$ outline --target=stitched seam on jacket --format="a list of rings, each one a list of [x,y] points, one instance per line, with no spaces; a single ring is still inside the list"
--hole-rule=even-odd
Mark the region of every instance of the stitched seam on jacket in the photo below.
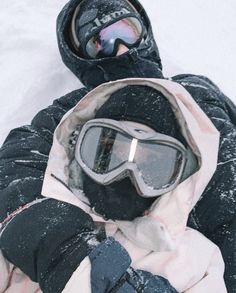
[[[28,203],[25,205],[20,207],[6,217],[0,224],[0,237],[1,237],[8,224],[19,214],[23,211],[34,205],[42,202],[43,201],[50,199],[51,198],[40,198],[42,199],[37,199],[31,202],[32,203]]]

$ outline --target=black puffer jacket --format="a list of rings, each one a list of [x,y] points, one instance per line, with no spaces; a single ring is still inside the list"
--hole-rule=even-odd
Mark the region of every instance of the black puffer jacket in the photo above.
[[[0,221],[1,225],[0,248],[9,261],[19,267],[35,281],[40,281],[40,269],[45,270],[44,263],[48,261],[48,255],[40,259],[41,263],[37,265],[36,255],[42,242],[53,245],[54,241],[50,241],[45,238],[46,218],[48,222],[47,231],[57,236],[56,243],[62,243],[77,233],[78,221],[72,222],[68,220],[72,215],[79,215],[79,211],[72,206],[52,200],[42,201],[41,190],[43,179],[52,142],[53,133],[62,116],[71,108],[87,93],[88,89],[82,89],[73,92],[55,101],[52,106],[39,112],[32,121],[31,125],[18,128],[11,131],[0,151]],[[205,77],[190,75],[179,75],[172,79],[184,86],[210,118],[220,132],[221,136],[218,167],[216,172],[197,205],[190,216],[188,225],[200,231],[220,247],[226,264],[225,280],[229,292],[236,292],[236,221],[235,217],[236,201],[236,109],[232,102],[210,81]],[[84,60],[75,55],[66,36],[71,14],[74,8],[80,1],[72,0],[62,11],[58,19],[58,34],[59,46],[64,62],[81,80],[89,89],[106,81],[124,77],[162,77],[159,53],[153,38],[149,21],[144,11],[138,2],[134,0],[131,1],[141,12],[149,28],[149,36],[143,48],[133,49],[127,53],[118,57],[98,60]],[[57,290],[51,291],[50,287],[45,288],[45,292],[57,292],[61,288],[72,272],[66,273],[54,278]],[[72,271],[82,259],[73,258]],[[55,226],[54,218],[61,218]],[[64,261],[64,267],[59,267],[59,271],[68,266]],[[67,254],[63,253],[59,256],[66,259]],[[25,240],[29,242],[28,247],[24,246]],[[35,217],[35,213],[43,217]],[[18,257],[25,254],[25,258]]]
[[[76,54],[70,40],[68,31],[71,25],[72,16],[75,8],[82,0],[70,0],[58,16],[57,27],[57,34],[59,47],[62,58],[65,64],[80,80],[87,88],[91,89],[102,83],[114,80],[131,77],[163,77],[162,72],[162,67],[158,49],[154,39],[151,26],[150,21],[145,11],[141,5],[137,0],[129,0],[130,2],[140,14],[147,30],[147,36],[144,42],[136,48],[133,48],[126,53],[116,57],[97,59],[84,59]]]
[[[220,133],[220,145],[218,159],[217,169],[212,179],[208,185],[201,198],[190,215],[188,223],[189,226],[201,232],[220,247],[225,263],[225,279],[228,292],[236,292],[236,200],[236,106],[221,92],[217,86],[213,84],[210,80],[204,77],[199,77],[192,75],[180,75],[173,77],[173,80],[179,83],[185,87],[208,116],[219,131]]]

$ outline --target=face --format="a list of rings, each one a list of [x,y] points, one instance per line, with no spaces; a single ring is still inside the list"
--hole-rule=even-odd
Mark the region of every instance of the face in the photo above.
[[[122,44],[121,43],[118,47],[116,55],[117,56],[121,55],[125,53],[129,50],[129,48]]]
[[[83,176],[83,186],[85,195],[89,200],[91,206],[97,214],[102,215],[105,219],[118,220],[124,220],[131,221],[137,217],[143,216],[145,212],[151,205],[155,200],[155,198],[143,198],[137,193],[135,188],[129,178],[125,178],[119,181],[105,186],[97,183],[84,173]]]
[[[87,11],[87,8],[81,15],[77,13],[81,10],[77,8],[72,20],[72,41],[74,45],[85,58],[94,59],[118,56],[125,53],[131,48],[138,45],[141,41],[143,37],[145,29],[138,13],[131,9],[130,11],[123,7],[120,11],[121,15],[117,19],[112,16],[108,22],[103,22],[97,18],[94,22],[94,15],[91,9]],[[81,26],[82,20],[86,18],[87,24]],[[115,14],[111,11],[115,9],[112,5],[110,15]]]
[[[137,217],[143,216],[145,212],[151,205],[155,200],[155,198],[145,198],[140,196],[137,191],[131,180],[127,177],[120,180],[112,183],[108,185],[102,185],[97,183],[84,173],[83,177],[84,187],[84,191],[91,205],[95,212],[101,215],[106,219],[119,220],[132,220]],[[129,122],[125,121],[124,124],[128,129],[131,125],[138,132],[145,132],[151,134],[155,133],[155,131],[148,127],[142,124],[133,122]],[[125,148],[130,146],[124,141],[118,141],[114,147],[116,148],[116,154],[121,157],[125,152]],[[107,141],[105,145],[110,145]]]

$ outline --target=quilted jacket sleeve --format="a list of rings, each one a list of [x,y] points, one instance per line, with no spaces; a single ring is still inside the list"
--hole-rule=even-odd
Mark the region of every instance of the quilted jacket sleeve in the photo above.
[[[198,230],[220,247],[225,263],[225,281],[227,286],[228,292],[236,292],[236,256],[235,252],[236,244],[236,222],[235,218],[236,212],[236,107],[230,99],[224,95],[218,87],[214,83],[204,76],[188,75],[178,75],[172,79],[183,85],[211,120],[220,133],[220,140],[217,169],[215,173],[204,192],[201,198],[191,213],[189,219],[188,225],[193,228]]]
[[[20,239],[24,237],[26,223],[30,223],[32,228],[36,225],[40,226],[41,222],[31,215],[23,214],[21,212],[27,209],[29,212],[38,206],[39,210],[42,199],[41,190],[44,174],[47,164],[48,156],[52,143],[54,130],[65,113],[75,105],[88,91],[84,88],[72,92],[54,101],[52,105],[38,113],[33,119],[31,125],[23,126],[12,130],[6,139],[0,150],[0,243],[5,233],[11,228],[15,233],[9,237],[8,245],[14,247],[14,254],[21,254]],[[23,264],[16,264],[14,260],[14,255],[9,255],[8,259],[19,267]],[[15,243],[12,238],[17,235],[20,230],[22,233]],[[0,244],[0,248],[5,256],[4,249]],[[58,213],[61,212],[60,207],[58,207]],[[66,211],[70,214],[70,207]],[[53,204],[49,200],[48,205]],[[75,224],[73,229],[76,229]]]
[[[23,126],[12,130],[9,134],[0,150],[0,199],[1,203],[0,208],[0,223],[4,223],[10,215],[27,204],[41,197],[41,190],[44,173],[47,165],[48,157],[52,143],[54,130],[65,113],[71,108],[88,92],[84,88],[66,95],[59,99],[55,100],[53,104],[47,108],[39,112],[32,121],[31,125]]]

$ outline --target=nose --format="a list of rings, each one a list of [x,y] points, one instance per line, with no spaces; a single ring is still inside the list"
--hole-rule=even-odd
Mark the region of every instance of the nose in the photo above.
[[[118,48],[116,56],[118,56],[122,54],[123,54],[129,50],[128,47],[124,46],[126,45],[120,44]]]

